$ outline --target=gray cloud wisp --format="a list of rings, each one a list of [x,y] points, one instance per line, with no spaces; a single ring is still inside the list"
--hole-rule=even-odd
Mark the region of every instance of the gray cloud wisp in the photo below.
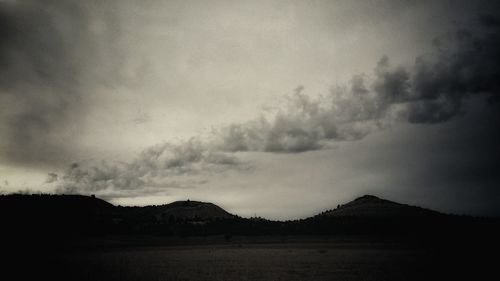
[[[94,163],[73,163],[66,171],[58,183],[57,191],[61,193],[94,193],[107,195],[112,192],[114,198],[121,192],[130,196],[134,191],[141,190],[140,194],[145,195],[148,191],[154,194],[164,192],[166,188],[185,188],[190,187],[194,184],[199,184],[205,181],[204,177],[214,173],[219,174],[230,169],[241,169],[245,167],[236,157],[222,152],[210,150],[200,140],[193,138],[187,141],[174,144],[170,143],[165,143],[151,147],[141,152],[135,160],[128,162],[110,163],[106,162]]]

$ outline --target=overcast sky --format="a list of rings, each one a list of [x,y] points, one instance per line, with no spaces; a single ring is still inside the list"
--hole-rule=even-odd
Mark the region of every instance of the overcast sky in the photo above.
[[[94,194],[113,203],[135,205],[160,204],[187,199],[213,202],[233,213],[245,216],[256,215],[274,219],[302,218],[329,209],[363,194],[367,194],[447,212],[480,215],[500,215],[499,127],[500,30],[499,3],[492,1],[117,1],[0,0],[0,193],[19,191]]]

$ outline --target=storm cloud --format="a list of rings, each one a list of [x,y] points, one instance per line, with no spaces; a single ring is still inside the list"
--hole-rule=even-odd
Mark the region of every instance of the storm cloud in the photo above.
[[[392,67],[388,56],[383,56],[376,65],[370,80],[365,73],[354,76],[347,87],[339,87],[332,89],[328,95],[314,99],[303,93],[305,89],[301,85],[289,99],[285,107],[269,119],[263,117],[244,124],[234,124],[220,130],[220,149],[226,151],[300,152],[324,148],[336,141],[348,141],[361,139],[371,132],[384,128],[396,122],[402,122],[431,124],[445,122],[459,115],[464,114],[463,105],[471,97],[480,96],[493,106],[497,106],[499,91],[498,81],[500,73],[498,62],[500,58],[500,28],[492,24],[494,20],[490,17],[484,30],[480,33],[460,30],[434,40],[435,49],[433,53],[417,57],[412,67]]]

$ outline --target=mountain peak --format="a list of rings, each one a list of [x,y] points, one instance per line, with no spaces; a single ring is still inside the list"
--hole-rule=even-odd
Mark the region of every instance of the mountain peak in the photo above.
[[[418,207],[406,205],[383,199],[373,195],[364,195],[342,205],[335,209],[327,212],[323,215],[338,217],[415,217],[425,215],[434,215],[439,213]]]
[[[214,205],[211,203],[198,201],[194,201],[187,199],[189,200],[183,200],[175,201],[171,203],[165,205],[165,206],[178,207],[195,207],[205,205]]]
[[[362,201],[367,201],[382,200],[378,197],[373,195],[366,194],[368,195],[364,195],[355,199],[354,201],[359,201],[364,200]]]
[[[161,220],[167,220],[171,218],[186,219],[192,219],[205,220],[223,218],[231,218],[234,216],[220,207],[212,203],[206,202],[187,200],[183,200],[177,201],[167,204],[158,206],[149,206],[150,215],[160,219]]]

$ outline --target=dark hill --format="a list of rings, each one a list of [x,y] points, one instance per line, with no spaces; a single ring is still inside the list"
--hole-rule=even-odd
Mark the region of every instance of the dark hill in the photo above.
[[[210,220],[211,219],[225,219],[234,217],[229,213],[215,204],[203,202],[193,201],[178,201],[168,204],[157,207],[157,211],[156,215],[162,217],[173,216],[177,218],[190,219]]]
[[[324,216],[341,217],[346,217],[385,218],[383,217],[391,218],[395,218],[399,217],[404,218],[415,218],[441,215],[440,213],[419,207],[402,204],[379,198],[372,195],[365,195],[341,206],[337,208],[323,213]]]
[[[103,200],[93,196],[73,195],[51,195],[47,194],[33,195],[11,194],[13,195],[0,195],[0,207],[2,211],[9,209],[18,213],[25,213],[25,211],[48,212],[65,210],[66,212],[89,213],[100,213],[108,211],[114,207],[113,205]]]
[[[410,236],[424,238],[431,240],[437,237],[449,237],[459,235],[463,238],[465,234],[471,236],[477,233],[497,233],[500,228],[500,220],[492,218],[477,218],[469,216],[450,215],[431,210],[399,203],[379,198],[372,195],[365,195],[345,204],[340,205],[336,208],[307,219],[301,224],[297,225],[297,229],[306,233],[323,234],[357,234],[388,237],[397,237]]]
[[[160,223],[171,223],[181,221],[199,222],[224,219],[232,219],[234,216],[215,204],[203,202],[186,200],[188,201],[177,201],[169,204],[140,207],[123,207],[119,208],[125,219],[153,221]]]
[[[25,195],[15,194],[13,195],[4,195],[0,196],[0,218],[5,234],[29,236],[45,235],[64,236],[75,234],[102,233],[108,231],[111,222],[116,213],[116,208],[111,204],[103,200],[93,197],[77,195]]]

